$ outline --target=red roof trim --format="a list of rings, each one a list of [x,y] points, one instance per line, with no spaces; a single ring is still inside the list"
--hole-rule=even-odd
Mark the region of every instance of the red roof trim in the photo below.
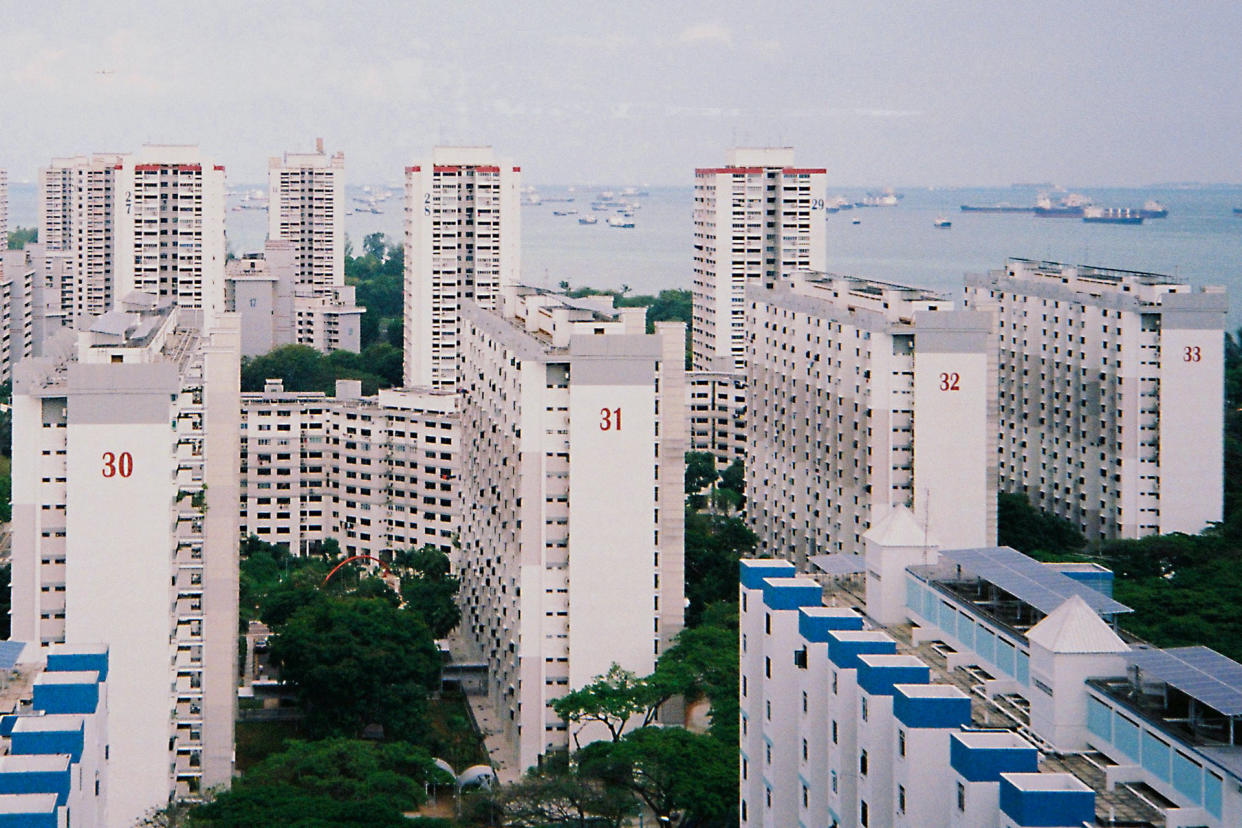
[[[214,171],[219,171],[224,172],[225,170],[225,166],[223,165],[218,165],[218,164],[213,166]]]
[[[175,170],[183,172],[201,172],[202,168],[200,164],[190,164],[188,165],[176,165]]]
[[[158,164],[137,164],[133,167],[135,172],[158,171],[162,166]]]
[[[476,172],[483,173],[499,173],[500,169],[499,166],[484,165],[476,167]]]
[[[760,167],[720,167],[718,168],[697,168],[694,173],[699,176],[722,174],[756,174],[764,172],[764,168]]]
[[[452,165],[433,165],[433,171],[437,173],[444,173],[459,172],[461,167]]]
[[[512,169],[513,172],[519,172],[521,171],[521,167],[519,166],[514,166]]]
[[[412,166],[406,166],[405,171],[407,174],[412,173],[419,172],[421,171],[421,167],[417,165]]]
[[[785,174],[826,174],[826,168],[785,168],[781,171]]]

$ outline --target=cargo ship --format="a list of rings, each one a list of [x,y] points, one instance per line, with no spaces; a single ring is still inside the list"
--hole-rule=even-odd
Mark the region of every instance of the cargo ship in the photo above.
[[[1033,210],[1035,217],[1053,217],[1080,218],[1084,216],[1085,209],[1092,204],[1090,199],[1079,194],[1070,193],[1054,204],[1048,195],[1044,194],[1039,197]]]
[[[1132,225],[1138,225],[1143,223],[1144,219],[1139,210],[1133,210],[1129,208],[1110,208],[1089,206],[1085,208],[1082,220],[1087,223],[1098,223]]]
[[[1030,206],[1021,206],[1004,203],[992,205],[960,205],[960,210],[964,212],[1003,213],[1029,213],[1034,212],[1035,208]]]

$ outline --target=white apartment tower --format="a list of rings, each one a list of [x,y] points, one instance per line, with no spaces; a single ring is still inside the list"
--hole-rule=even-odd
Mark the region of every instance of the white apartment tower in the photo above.
[[[60,311],[74,328],[112,308],[114,300],[114,206],[116,191],[115,177],[123,156],[114,154],[56,158],[39,172],[39,241],[45,252],[45,274],[61,284]]]
[[[404,312],[405,385],[452,390],[459,381],[460,309],[468,299],[488,311],[498,309],[501,286],[516,285],[520,271],[520,167],[496,158],[490,147],[437,147],[430,161],[406,168],[406,194]]]
[[[896,505],[910,506],[940,542],[968,548],[994,544],[996,533],[996,371],[990,314],[969,310],[956,312],[948,298],[919,289],[862,279],[818,274],[796,274],[776,286],[748,290],[748,463],[746,468],[747,516],[766,551],[804,566],[808,557],[825,553],[863,553],[862,535]]]
[[[797,270],[823,270],[826,265],[824,207],[826,170],[819,168],[794,168],[794,150],[787,148],[738,148],[730,151],[724,167],[696,169],[694,196],[694,243],[692,357],[695,370],[745,371],[745,293],[748,285],[772,286],[780,277]]]
[[[70,316],[75,327],[86,327],[86,321],[113,309],[121,298],[136,290],[169,298],[182,308],[207,311],[210,316],[223,311],[225,248],[224,219],[224,167],[205,159],[196,147],[149,145],[132,154],[54,159],[50,166],[41,170],[39,199],[40,233],[49,272],[62,257],[68,260],[64,267],[62,310]]]
[[[115,194],[113,203],[114,297],[124,297],[135,290],[170,299],[179,308],[204,311],[207,320],[224,311],[224,270],[226,254],[224,219],[225,168],[204,158],[196,146],[145,146],[134,154],[124,156],[115,174]]]
[[[5,247],[7,248],[8,233],[8,194],[7,171],[0,168],[0,237],[4,242]]]
[[[1004,490],[1024,493],[1040,508],[1071,521],[1093,538],[1135,538],[1157,533],[1198,532],[1223,517],[1223,335],[1228,302],[1223,288],[1196,289],[1172,277],[1156,274],[1010,258],[1003,269],[966,277],[966,305],[992,310],[998,315],[999,371],[1000,481]]]
[[[231,781],[237,661],[239,338],[235,317],[221,317],[205,332],[196,313],[137,292],[79,333],[63,331],[49,343],[48,355],[21,363],[14,394],[12,638],[44,645],[101,643],[110,651],[109,701],[111,774],[108,795],[109,825],[127,826],[174,796],[190,798]]]
[[[295,283],[300,287],[310,286],[317,295],[329,295],[333,289],[344,285],[345,230],[344,225],[345,209],[344,155],[341,151],[329,156],[325,153],[322,139],[317,139],[315,153],[285,153],[283,158],[270,157],[268,168],[269,181],[268,238],[293,242],[295,265]]]
[[[646,334],[642,309],[612,309],[610,299],[577,300],[522,287],[506,289],[503,316],[468,300],[463,302],[462,506],[460,556],[462,629],[489,667],[489,692],[508,738],[517,745],[518,767],[529,768],[548,752],[567,749],[574,741],[549,704],[606,672],[613,663],[644,676],[683,624],[683,474],[685,446],[684,326],[658,322],[656,334]],[[600,736],[588,729],[578,736],[582,745]]]

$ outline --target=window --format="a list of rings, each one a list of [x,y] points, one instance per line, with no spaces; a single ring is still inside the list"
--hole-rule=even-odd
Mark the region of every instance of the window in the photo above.
[[[770,721],[771,719],[771,700],[765,700],[765,718]]]
[[[837,723],[834,719],[831,725],[831,739],[833,744],[838,744],[838,732]]]
[[[861,700],[861,717],[862,721],[868,721],[868,698],[864,695]]]
[[[771,617],[770,613],[765,613],[765,634],[771,635]]]
[[[859,764],[859,772],[861,776],[866,776],[868,772],[868,759],[867,750],[860,751]]]
[[[965,808],[965,791],[963,783],[959,782],[956,785],[957,809],[964,812]]]
[[[833,671],[832,676],[832,683],[831,681],[832,692],[835,696],[838,692],[838,679],[836,671]]]
[[[898,729],[898,755],[903,758],[906,754],[906,735],[904,729]]]
[[[765,657],[765,677],[771,678],[771,661],[770,657]]]
[[[899,813],[905,813],[906,807],[906,794],[904,786],[898,785],[897,794],[897,809]]]
[[[860,802],[860,825],[866,828],[869,824],[869,811],[867,802],[865,800]]]
[[[808,712],[808,695],[806,691],[802,691],[802,711],[804,714]]]
[[[808,761],[808,742],[805,738],[801,740],[802,756],[803,761]]]
[[[831,790],[835,795],[838,791],[838,787],[837,774],[835,770],[830,772],[830,778]]]

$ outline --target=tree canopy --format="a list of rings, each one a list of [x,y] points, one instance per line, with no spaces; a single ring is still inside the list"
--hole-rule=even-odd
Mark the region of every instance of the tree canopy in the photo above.
[[[714,601],[737,601],[738,560],[753,553],[759,539],[738,517],[703,513],[688,509],[685,518],[685,572],[686,594],[689,603],[686,613],[686,624],[692,626],[696,624],[705,606]]]
[[[278,347],[263,355],[243,359],[241,373],[241,390],[247,392],[263,391],[265,380],[278,377],[283,380],[285,390],[292,392],[322,392],[330,396],[334,394],[336,381],[343,379],[361,380],[363,394],[371,395],[381,388],[400,386],[402,382],[402,352],[387,342],[375,342],[365,347],[361,353],[339,350],[326,355],[307,345],[294,344]]]
[[[321,596],[293,612],[274,634],[269,660],[281,670],[282,678],[296,687],[300,703],[306,712],[308,731],[320,735],[358,735],[370,724],[380,724],[386,736],[420,742],[426,726],[422,716],[428,691],[437,687],[440,657],[429,630],[418,614],[398,608],[383,598]]]

